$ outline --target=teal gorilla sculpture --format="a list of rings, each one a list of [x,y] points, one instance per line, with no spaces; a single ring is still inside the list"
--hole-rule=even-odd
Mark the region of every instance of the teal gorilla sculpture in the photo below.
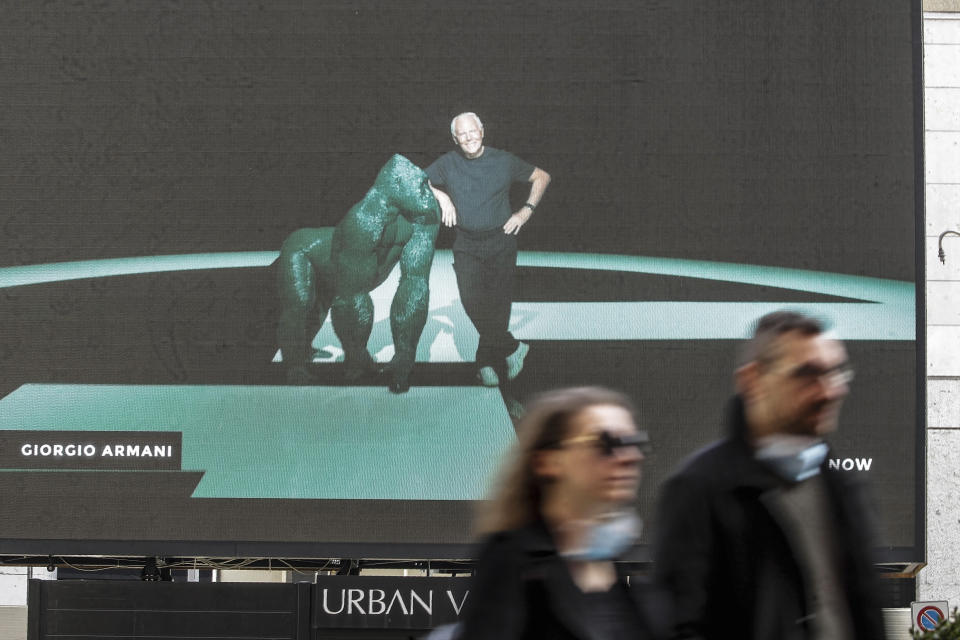
[[[330,310],[334,330],[344,349],[347,381],[355,381],[378,368],[366,348],[375,315],[369,292],[384,282],[396,263],[400,263],[400,281],[391,305],[390,316],[395,355],[388,368],[391,375],[390,390],[399,393],[407,391],[418,342],[427,318],[429,295],[428,281],[440,219],[440,207],[431,190],[425,172],[402,155],[394,155],[381,169],[373,186],[361,201],[354,205],[336,227],[302,228],[292,233],[283,243],[279,260],[279,288],[282,309],[278,330],[278,338],[288,381],[295,384],[309,384],[313,379],[308,370],[312,357],[311,341]]]

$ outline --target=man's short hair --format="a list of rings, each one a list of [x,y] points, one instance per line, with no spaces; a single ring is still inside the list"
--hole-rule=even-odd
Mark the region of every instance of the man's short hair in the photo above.
[[[768,364],[776,359],[774,345],[778,338],[786,333],[797,332],[805,336],[816,336],[825,332],[826,328],[823,322],[816,318],[794,311],[781,310],[764,315],[756,323],[752,337],[742,349],[739,364],[741,366],[755,361],[762,365]]]
[[[455,125],[456,121],[462,117],[471,117],[475,119],[481,131],[484,129],[483,125],[479,117],[475,113],[471,112],[464,112],[455,116],[451,121],[450,126],[450,130],[451,134],[455,139],[457,136],[455,130]]]

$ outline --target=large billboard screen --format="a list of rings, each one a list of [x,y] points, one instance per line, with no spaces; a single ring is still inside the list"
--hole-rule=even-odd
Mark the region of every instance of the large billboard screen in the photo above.
[[[461,2],[411,3],[318,1],[166,3],[109,1],[47,4],[4,11],[0,65],[0,362],[0,552],[451,558],[468,554],[473,509],[514,434],[514,418],[534,393],[563,385],[601,384],[634,397],[656,450],[647,460],[639,510],[650,521],[658,485],[683,457],[718,436],[735,356],[755,317],[786,306],[827,318],[845,341],[858,374],[836,438],[834,465],[871,482],[890,559],[919,560],[918,352],[917,221],[922,202],[917,2],[879,1],[845,3],[538,2],[502,8]],[[452,259],[454,229],[412,223],[417,248],[391,224],[415,208],[425,169],[454,146],[448,123],[464,110],[479,114],[488,147],[507,150],[552,178],[534,214],[520,231],[510,327],[530,349],[516,378],[488,388],[477,381],[477,334],[464,309]],[[392,372],[379,370],[404,352],[413,360],[406,393],[391,393]],[[351,368],[344,338],[365,343],[370,361]],[[509,193],[514,209],[523,204],[531,187],[521,182]],[[284,259],[284,246],[317,253],[299,262]],[[299,348],[302,367],[291,376],[291,354]],[[403,312],[424,313],[422,329]],[[336,330],[326,313],[345,313]]]

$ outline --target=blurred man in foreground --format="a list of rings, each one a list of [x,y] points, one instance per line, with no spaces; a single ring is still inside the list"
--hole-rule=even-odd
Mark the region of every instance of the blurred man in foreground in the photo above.
[[[760,319],[735,376],[737,395],[731,403],[728,436],[693,455],[664,485],[657,522],[655,578],[675,599],[674,638],[782,640],[875,640],[884,636],[870,555],[871,543],[867,519],[857,491],[841,471],[827,469],[828,447],[823,438],[837,428],[838,413],[852,377],[844,346],[812,318],[793,312],[774,312]]]

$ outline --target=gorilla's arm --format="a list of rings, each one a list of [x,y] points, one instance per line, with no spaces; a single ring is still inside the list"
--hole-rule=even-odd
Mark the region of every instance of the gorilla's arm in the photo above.
[[[432,224],[414,223],[412,236],[405,245],[400,260],[400,281],[391,305],[391,327],[395,349],[395,354],[392,366],[393,379],[389,389],[399,394],[409,389],[409,374],[415,359],[417,345],[427,318],[429,302],[429,277],[439,225],[434,221]]]

